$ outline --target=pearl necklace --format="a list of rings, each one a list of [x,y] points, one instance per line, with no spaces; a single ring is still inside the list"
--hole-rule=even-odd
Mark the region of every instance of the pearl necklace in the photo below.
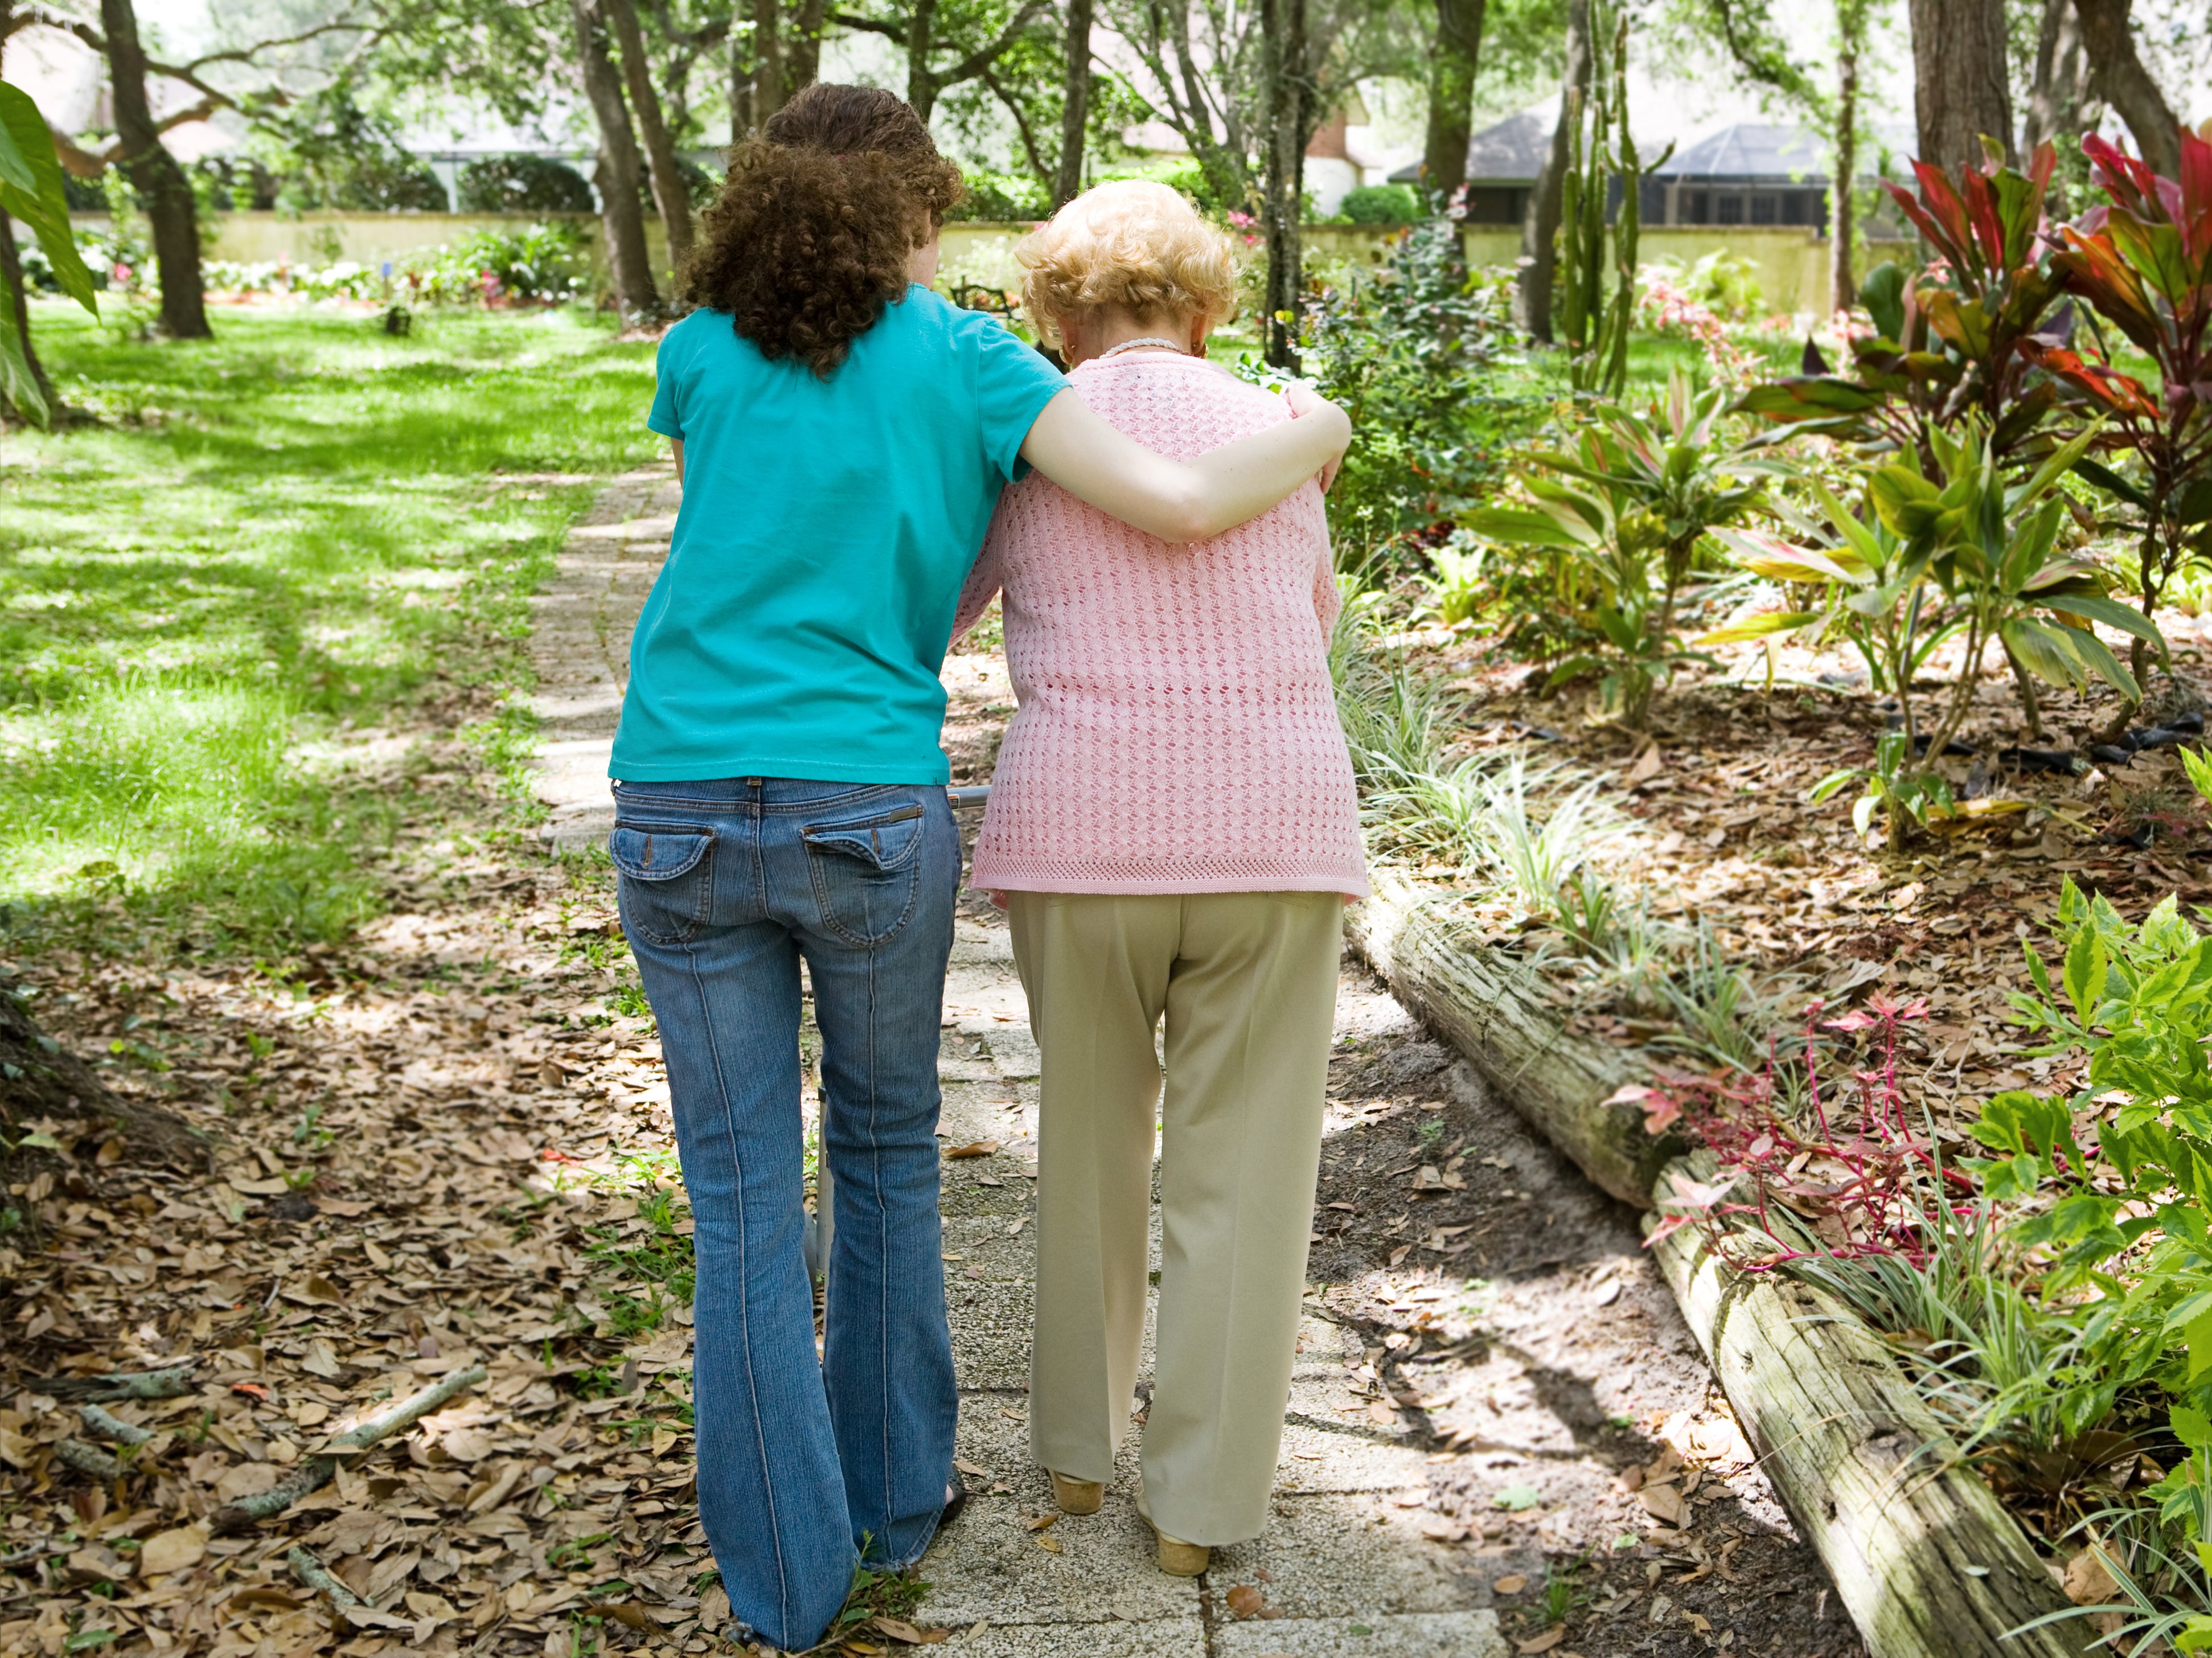
[[[1148,347],[1160,348],[1182,355],[1189,355],[1186,348],[1172,341],[1157,337],[1143,337],[1126,341],[1099,354],[1097,360],[1102,361],[1139,348]]]

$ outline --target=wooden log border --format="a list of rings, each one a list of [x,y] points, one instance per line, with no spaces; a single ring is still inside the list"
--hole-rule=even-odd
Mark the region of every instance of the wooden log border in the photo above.
[[[1738,1272],[1710,1254],[1692,1231],[1678,1230],[1654,1249],[1662,1270],[1765,1470],[1829,1571],[1873,1658],[2078,1658],[2088,1649],[2087,1625],[2069,1619],[2007,1640],[2007,1632],[2068,1604],[2025,1533],[1970,1467],[1877,1336],[1846,1307],[1793,1278]],[[1374,895],[1347,914],[1347,938],[1404,1004],[1443,1035],[1519,1113],[1606,1191],[1647,1212],[1656,1207],[1662,1176],[1684,1150],[1679,1140],[1647,1135],[1638,1108],[1612,1102],[1622,1085],[1648,1079],[1650,1068],[1635,1052],[1572,1035],[1535,971],[1513,954],[1480,944],[1442,895],[1424,894],[1395,870],[1374,871]]]

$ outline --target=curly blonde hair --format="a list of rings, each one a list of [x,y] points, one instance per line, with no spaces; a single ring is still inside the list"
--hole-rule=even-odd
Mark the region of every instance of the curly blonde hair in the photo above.
[[[1070,202],[1017,247],[1016,258],[1024,269],[1024,302],[1030,319],[1049,343],[1060,344],[1058,321],[1109,308],[1123,310],[1140,320],[1190,316],[1219,324],[1236,314],[1238,261],[1231,239],[1207,224],[1182,195],[1164,184],[1131,179],[1100,185]]]

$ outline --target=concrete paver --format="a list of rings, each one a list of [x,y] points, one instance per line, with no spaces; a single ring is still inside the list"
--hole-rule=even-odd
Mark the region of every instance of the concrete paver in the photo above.
[[[658,465],[625,475],[602,491],[556,556],[554,580],[532,598],[532,657],[539,680],[531,704],[540,722],[537,793],[550,811],[540,835],[562,851],[577,851],[605,837],[614,821],[607,768],[628,677],[629,643],[637,616],[666,553],[681,494],[671,465]]]

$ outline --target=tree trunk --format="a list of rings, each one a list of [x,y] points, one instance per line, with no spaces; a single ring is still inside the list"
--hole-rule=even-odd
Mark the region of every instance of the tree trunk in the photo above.
[[[1054,191],[1054,207],[1061,206],[1081,192],[1089,102],[1093,0],[1067,0],[1065,50],[1066,62],[1060,149]]]
[[[2049,1624],[2017,1637],[2010,1632],[2068,1604],[2025,1536],[1875,1333],[1841,1301],[1779,1272],[1741,1273],[1713,1257],[1694,1230],[1677,1230],[1651,1251],[1723,1388],[1743,1435],[1836,1585],[1838,1595],[1876,1658],[2080,1658],[2092,1635],[2081,1619]],[[1693,1177],[1712,1178],[1710,1154],[1691,1160]]]
[[[1295,374],[1302,370],[1297,348],[1302,280],[1300,179],[1304,144],[1302,97],[1304,72],[1304,0],[1261,0],[1263,91],[1265,100],[1266,187],[1263,203],[1263,225],[1267,244],[1265,314],[1266,361]]]
[[[1466,182],[1474,92],[1487,0],[1437,0],[1437,30],[1432,64],[1422,176],[1423,187],[1439,205],[1446,205]]]
[[[916,0],[908,19],[906,43],[908,101],[926,127],[933,112],[937,88],[928,64],[933,44],[933,21],[938,0]]]
[[[1649,1134],[1639,1107],[1613,1098],[1623,1085],[1649,1081],[1650,1064],[1632,1051],[1568,1034],[1561,1009],[1548,998],[1541,976],[1518,956],[1474,940],[1447,905],[1434,905],[1394,868],[1372,871],[1373,896],[1347,910],[1346,936],[1403,1003],[1458,1049],[1521,1115],[1607,1193],[1638,1208],[1650,1207],[1654,1183],[1666,1163],[1686,1149],[1678,1136]]]
[[[31,335],[27,284],[20,252],[10,228],[0,221],[0,287],[5,287],[0,301],[10,306],[16,337],[24,361],[48,410],[52,423],[60,424],[61,408],[51,379],[37,355]],[[27,419],[5,394],[0,392],[0,418]]]
[[[131,0],[100,0],[102,26],[106,39],[115,124],[124,170],[146,202],[161,292],[161,325],[172,338],[208,338],[212,333],[206,316],[195,201],[191,185],[178,162],[163,145],[149,108],[146,89],[146,59]]]
[[[2008,161],[2017,161],[2017,142],[2008,90],[2005,0],[1910,0],[1919,160],[1954,172],[1964,164],[1984,161],[1983,137],[1998,141]]]
[[[2163,177],[2178,179],[2180,170],[2179,121],[2137,52],[2130,22],[2131,0],[2075,0],[2081,39],[2088,67],[2090,83],[2098,95],[2125,120],[2142,158]]]
[[[753,60],[751,101],[754,121],[763,127],[786,100],[784,71],[781,38],[781,0],[753,0]]]
[[[818,78],[821,41],[826,18],[826,0],[801,0],[793,21],[793,32],[784,53],[783,100],[816,82]]]
[[[732,147],[742,141],[757,124],[754,108],[756,89],[744,33],[732,24],[729,33],[729,106]]]
[[[1570,0],[1565,70],[1563,76],[1559,112],[1550,149],[1527,207],[1522,239],[1519,303],[1521,326],[1534,338],[1548,343],[1553,340],[1553,308],[1559,232],[1571,132],[1571,93],[1589,88],[1592,67],[1589,0]]]
[[[1856,114],[1858,77],[1858,42],[1846,35],[1838,52],[1837,114],[1831,180],[1830,263],[1831,313],[1849,311],[1856,300],[1852,246],[1855,229],[1854,195],[1856,173]]]
[[[2022,150],[2029,152],[2045,141],[2062,143],[2078,137],[2084,126],[2082,108],[2088,82],[2088,69],[2075,0],[2045,0],[2039,33],[2033,76],[2022,137]],[[2057,204],[2053,203],[2053,217],[2060,216]]]
[[[677,165],[676,151],[652,76],[633,0],[604,0],[607,15],[613,26],[622,57],[622,69],[649,163],[651,187],[666,234],[671,266],[680,271],[690,257],[692,243],[692,222],[687,190]]]
[[[604,234],[617,305],[626,320],[656,316],[662,307],[652,271],[641,202],[643,170],[620,78],[598,33],[594,0],[572,0],[583,80],[601,142],[592,181],[599,195]]]

